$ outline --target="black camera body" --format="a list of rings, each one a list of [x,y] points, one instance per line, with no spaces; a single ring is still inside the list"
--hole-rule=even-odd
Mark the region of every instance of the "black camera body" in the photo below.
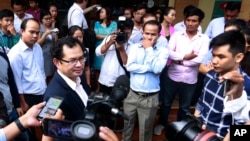
[[[126,128],[119,130],[114,129],[114,121],[113,119],[119,116],[126,120],[130,121],[127,115],[126,115],[118,109],[121,104],[121,101],[126,97],[129,91],[129,78],[125,75],[120,75],[117,79],[112,90],[111,94],[107,94],[100,92],[99,93],[93,92],[91,94],[88,98],[87,106],[84,112],[84,119],[76,121],[66,121],[44,118],[44,135],[51,136],[56,138],[69,139],[73,139],[76,141],[91,141],[95,140],[96,141],[100,140],[98,135],[100,126],[106,126],[114,131],[119,132],[126,130]],[[51,131],[52,127],[55,130]]]
[[[117,34],[116,40],[117,44],[121,44],[119,45],[126,43],[128,39],[128,38],[127,34],[122,31],[120,32],[115,32],[116,36]]]

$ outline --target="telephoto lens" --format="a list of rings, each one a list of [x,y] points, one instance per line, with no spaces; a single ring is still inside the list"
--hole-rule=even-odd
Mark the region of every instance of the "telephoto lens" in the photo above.
[[[189,115],[186,116],[188,117],[180,121],[170,123],[167,127],[166,138],[167,136],[168,141],[219,141],[221,140],[217,137],[215,132],[207,130],[203,130],[199,127],[201,127],[201,123],[195,118]]]

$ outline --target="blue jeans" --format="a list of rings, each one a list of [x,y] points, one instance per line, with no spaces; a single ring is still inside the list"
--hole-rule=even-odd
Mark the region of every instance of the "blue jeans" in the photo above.
[[[17,141],[29,141],[29,137],[27,131],[23,132],[13,140]],[[9,121],[12,122],[18,118],[18,115],[15,109],[13,109],[11,113],[9,115]]]
[[[171,107],[177,93],[179,96],[179,108],[177,118],[178,121],[184,119],[187,113],[190,113],[190,107],[193,96],[195,92],[196,86],[196,84],[188,84],[180,82],[176,82],[172,80],[167,76],[169,75],[165,75],[164,81],[162,81],[162,85],[165,87],[161,87],[162,101],[161,108],[160,106],[160,111],[159,124],[166,126],[166,125]]]

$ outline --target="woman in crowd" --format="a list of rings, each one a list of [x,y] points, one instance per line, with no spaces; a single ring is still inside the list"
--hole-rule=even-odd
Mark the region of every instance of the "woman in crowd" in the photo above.
[[[99,21],[96,21],[94,25],[94,30],[96,34],[97,41],[96,43],[96,47],[101,43],[106,36],[116,31],[117,29],[117,23],[114,21],[112,21],[112,14],[110,8],[106,7],[104,7],[100,10],[99,17]],[[94,61],[92,67],[95,73],[95,79],[96,91],[99,91],[99,87],[98,80],[97,82],[99,76],[102,62],[103,58],[100,56],[96,56],[95,54],[94,59]]]
[[[55,67],[53,63],[52,58],[50,51],[51,49],[54,45],[58,38],[57,34],[58,32],[52,26],[52,17],[49,11],[43,11],[45,10],[41,11],[40,20],[40,33],[38,41],[37,41],[40,46],[42,47],[44,59],[44,66],[46,78],[47,85],[48,84],[53,75],[55,71]]]
[[[51,17],[52,25],[52,27],[60,29],[60,22],[57,16],[58,16],[58,12],[57,5],[55,3],[51,3],[49,6],[49,11],[51,14],[52,19]]]
[[[242,61],[241,62],[241,68],[246,72],[249,77],[250,75],[250,62],[249,64],[250,60],[250,29],[248,28],[246,29],[244,29],[243,32],[246,42],[246,45],[244,57]]]
[[[84,70],[85,73],[82,76],[83,78],[89,86],[90,88],[91,86],[90,70],[89,57],[88,49],[85,46],[83,49],[84,51],[84,55],[86,55],[86,60]],[[69,28],[68,35],[69,36],[73,37],[77,39],[83,44],[84,34],[84,33],[81,27],[80,27],[76,25],[75,25],[73,26],[72,26]]]
[[[169,40],[171,35],[174,33],[174,29],[173,25],[172,25],[176,17],[176,10],[172,7],[167,7],[164,11],[163,15],[161,19],[162,30],[161,30],[160,34],[165,37]]]
[[[123,14],[126,18],[131,19],[133,18],[133,9],[130,7],[125,7],[123,11]]]

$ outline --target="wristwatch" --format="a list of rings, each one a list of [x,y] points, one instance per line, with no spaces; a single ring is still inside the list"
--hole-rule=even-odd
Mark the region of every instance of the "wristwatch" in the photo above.
[[[19,119],[17,119],[16,118],[15,123],[21,132],[22,132],[26,131],[26,127],[25,129],[24,127],[21,123]]]

